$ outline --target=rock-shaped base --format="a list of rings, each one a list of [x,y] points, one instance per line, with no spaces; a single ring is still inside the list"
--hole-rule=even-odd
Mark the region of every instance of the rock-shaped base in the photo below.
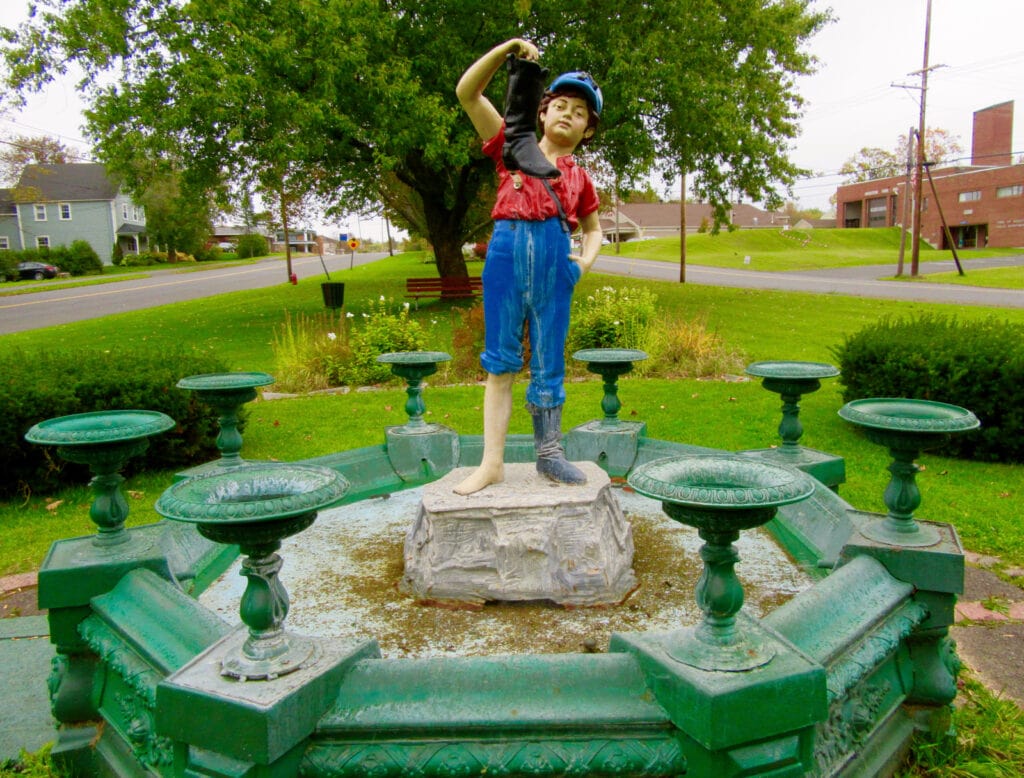
[[[423,600],[478,605],[486,601],[550,600],[570,607],[620,603],[638,586],[631,566],[634,552],[631,528],[623,514],[606,473],[593,462],[576,463],[587,476],[587,484],[575,486],[556,484],[537,474],[534,464],[505,464],[505,481],[464,497],[452,491],[473,469],[463,467],[424,487],[419,512],[406,538],[403,588]]]

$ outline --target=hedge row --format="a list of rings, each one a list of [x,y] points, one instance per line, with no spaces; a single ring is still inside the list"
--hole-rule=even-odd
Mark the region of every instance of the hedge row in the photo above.
[[[943,452],[955,456],[989,461],[1024,462],[1024,326],[994,319],[978,322],[962,322],[950,317],[926,315],[909,319],[886,318],[850,336],[834,351],[840,366],[844,401],[872,397],[900,397],[940,401],[964,407],[974,412],[981,422],[981,428],[974,432],[954,436]]]
[[[0,494],[7,496],[29,492],[50,492],[59,486],[88,481],[88,468],[63,461],[48,447],[30,444],[23,439],[30,426],[45,419],[71,414],[114,409],[144,409],[164,412],[177,422],[177,428],[151,439],[147,452],[131,462],[124,473],[186,467],[216,458],[217,418],[211,409],[188,391],[176,388],[177,381],[184,376],[223,371],[225,366],[213,356],[196,353],[76,352],[25,353],[17,351],[0,356]]]
[[[17,276],[16,266],[18,262],[31,261],[52,264],[73,276],[102,274],[103,268],[101,259],[90,244],[83,240],[75,240],[68,246],[61,245],[52,247],[20,250],[12,250],[0,252],[0,268],[4,275],[14,278]]]

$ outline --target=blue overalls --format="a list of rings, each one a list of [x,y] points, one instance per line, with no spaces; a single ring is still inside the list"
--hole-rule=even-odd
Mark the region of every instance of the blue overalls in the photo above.
[[[523,367],[523,322],[528,326],[531,346],[530,381],[525,400],[539,408],[555,408],[565,403],[564,379],[565,371],[564,352],[574,288],[583,273],[578,264],[570,259],[570,239],[557,216],[542,221],[496,220],[482,275],[485,321],[485,347],[480,363],[487,372],[496,375],[517,372]]]

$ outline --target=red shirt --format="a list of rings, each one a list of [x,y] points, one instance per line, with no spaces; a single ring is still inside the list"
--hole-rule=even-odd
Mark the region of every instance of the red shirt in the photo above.
[[[515,189],[512,176],[503,163],[501,155],[505,139],[504,124],[498,134],[483,144],[483,152],[495,161],[499,179],[497,198],[491,216],[495,219],[506,219],[539,221],[558,216],[557,207],[541,180],[520,173],[521,189]],[[580,219],[598,210],[599,202],[596,190],[588,174],[577,166],[572,155],[557,158],[556,164],[561,173],[560,177],[550,181],[564,208],[571,230],[575,231]]]

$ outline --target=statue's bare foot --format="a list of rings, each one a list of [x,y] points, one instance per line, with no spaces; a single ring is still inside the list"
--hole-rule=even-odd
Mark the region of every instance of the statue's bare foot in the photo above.
[[[503,482],[504,478],[504,473],[503,464],[495,465],[485,465],[481,464],[473,473],[454,488],[454,492],[461,495],[468,495],[477,492],[489,485]]]

